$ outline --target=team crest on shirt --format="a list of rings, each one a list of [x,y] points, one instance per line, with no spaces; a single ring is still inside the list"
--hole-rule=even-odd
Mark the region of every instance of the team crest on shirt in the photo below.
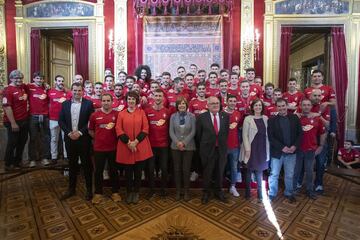
[[[109,130],[112,129],[115,125],[115,123],[111,122],[105,125],[107,126],[105,128]]]
[[[250,92],[249,96],[250,95],[251,96],[255,96],[257,94],[254,92]]]
[[[231,129],[235,129],[237,126],[237,122],[234,122],[230,124],[229,127]]]
[[[3,97],[2,102],[2,104],[7,104],[8,101],[6,97]]]
[[[63,103],[66,99],[65,97],[62,97],[59,99],[58,100],[59,103]]]
[[[309,124],[308,125],[302,126],[302,130],[305,132],[309,131],[314,128],[314,126]]]
[[[158,126],[162,126],[166,121],[167,120],[161,119],[157,121],[156,125]]]
[[[19,100],[22,100],[26,101],[27,99],[27,94],[23,94],[23,95],[19,97]]]

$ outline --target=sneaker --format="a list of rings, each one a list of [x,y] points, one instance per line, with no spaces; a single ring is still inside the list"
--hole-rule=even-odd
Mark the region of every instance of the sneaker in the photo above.
[[[67,177],[69,176],[69,170],[64,170],[63,173],[64,176]]]
[[[92,199],[92,204],[98,204],[102,201],[103,197],[101,194],[95,194]]]
[[[143,170],[142,173],[141,180],[145,180],[145,172]]]
[[[316,200],[317,199],[316,194],[312,193],[307,193],[307,197],[313,200]]]
[[[29,166],[31,168],[37,167],[35,166],[37,165],[35,161],[30,161]]]
[[[315,192],[323,192],[323,190],[324,190],[322,185],[318,185],[315,189]]]
[[[114,193],[111,195],[111,199],[115,202],[121,202],[122,200],[122,199],[119,193]]]
[[[191,182],[193,182],[197,180],[198,176],[198,175],[194,170],[191,174],[190,179]]]
[[[103,178],[104,180],[108,180],[110,178],[107,170],[104,170],[103,173]]]
[[[42,165],[45,166],[46,166],[50,165],[50,161],[47,159],[43,159],[41,162]]]
[[[297,183],[296,188],[298,189],[302,188],[302,184]]]
[[[235,186],[231,186],[229,190],[230,193],[235,197],[239,197],[240,195],[236,189],[236,187]]]

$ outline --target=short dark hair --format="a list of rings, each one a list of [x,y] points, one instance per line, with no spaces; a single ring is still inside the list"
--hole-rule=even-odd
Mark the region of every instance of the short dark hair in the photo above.
[[[168,72],[164,72],[163,71],[162,76],[166,75],[171,77],[171,74]]]
[[[183,96],[179,96],[176,100],[175,104],[177,112],[178,110],[178,106],[183,102],[185,102],[186,106],[186,109],[188,109],[188,103],[187,99]]]
[[[84,86],[89,84],[93,85],[93,84],[90,80],[86,80],[83,85],[84,85]]]
[[[113,96],[109,93],[105,93],[101,95],[101,101],[103,97],[106,96],[110,96],[111,101],[113,101]]]
[[[198,73],[204,72],[205,73],[207,72],[203,69],[199,69],[201,70],[198,70]]]
[[[320,70],[314,70],[311,74],[312,77],[314,75],[312,74],[319,73],[323,76],[324,76],[324,73]]]
[[[44,78],[44,75],[39,71],[33,73],[33,78],[40,77],[40,78]]]
[[[179,77],[175,77],[173,80],[174,83],[177,84],[181,81],[185,82],[184,81],[183,79]]]
[[[164,91],[161,89],[159,88],[155,90],[155,93],[162,93],[164,96]]]
[[[103,87],[103,83],[101,82],[95,82],[94,86],[97,85],[102,85]]]
[[[128,79],[132,79],[135,83],[136,81],[135,77],[129,75],[126,77],[126,81]]]
[[[114,86],[114,88],[120,86],[123,90],[123,85],[120,83],[116,83]]]
[[[227,83],[229,82],[225,79],[220,79],[218,83],[218,84],[226,82]]]
[[[212,67],[216,67],[220,68],[220,65],[217,63],[213,63],[210,65],[210,69]]]
[[[202,86],[206,88],[206,84],[202,82],[200,82],[201,83],[198,83],[197,87],[198,89],[201,85]]]
[[[209,71],[208,77],[210,77],[210,75],[216,75],[217,78],[218,76],[218,74],[216,72],[212,71],[210,73]]]
[[[265,110],[265,106],[262,100],[258,98],[256,99],[251,102],[250,109],[251,115],[255,115],[254,109],[254,105],[259,102],[261,103],[262,107],[261,115],[263,115],[263,114]]]
[[[276,88],[275,87],[273,83],[266,83],[264,87],[266,89],[268,87]]]
[[[224,72],[225,72],[229,73],[229,70],[227,69],[221,69],[220,72],[220,74]]]
[[[177,72],[179,69],[183,69],[186,70],[184,66],[180,66],[177,68]]]
[[[114,81],[114,76],[112,75],[107,75],[104,77],[104,81],[107,77],[111,77]]]
[[[285,99],[283,98],[279,98],[275,101],[275,105],[276,105],[281,102],[285,102],[286,106],[288,103],[289,102]]]
[[[277,88],[273,90],[275,91],[273,92],[278,92],[282,93],[282,89],[281,88]]]
[[[251,72],[256,72],[255,68],[251,68],[253,67],[245,69],[245,71],[246,73]]]
[[[345,142],[347,142],[351,143],[352,147],[354,145],[354,141],[347,139],[345,140],[343,141]]]
[[[227,102],[228,102],[230,98],[234,98],[237,99],[237,97],[235,95],[231,94],[227,94]]]
[[[239,77],[239,74],[235,72],[232,72],[228,75],[232,76],[233,75],[237,75],[235,76]]]
[[[297,82],[297,79],[292,77],[290,78],[289,78],[288,82],[294,81]]]
[[[118,75],[122,73],[123,74],[127,76],[127,73],[124,71],[120,71],[118,74]]]
[[[187,73],[185,76],[185,78],[189,76],[193,77],[195,76],[191,73]]]
[[[189,65],[191,66],[189,67],[194,66],[197,68],[199,67],[195,64],[193,63]]]
[[[74,87],[81,87],[83,90],[83,87],[81,83],[77,82],[73,83],[72,82],[71,89],[72,91]]]
[[[140,99],[139,94],[135,91],[130,91],[126,93],[125,101],[127,102],[128,101],[128,97],[132,97],[136,99],[136,104],[139,104],[140,103]]]
[[[64,79],[65,81],[65,78],[61,75],[56,75],[54,79],[56,81],[58,77],[59,79],[59,77]]]

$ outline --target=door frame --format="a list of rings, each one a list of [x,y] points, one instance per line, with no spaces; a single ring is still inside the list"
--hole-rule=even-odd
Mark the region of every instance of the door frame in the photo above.
[[[105,65],[104,60],[104,48],[105,44],[104,29],[103,1],[99,0],[95,3],[80,1],[73,1],[69,0],[68,2],[78,2],[84,4],[92,5],[94,8],[94,15],[85,17],[60,17],[38,18],[30,18],[26,17],[26,9],[36,4],[55,2],[51,0],[48,0],[22,5],[21,1],[15,1],[16,11],[15,23],[16,29],[17,67],[23,72],[25,77],[24,82],[30,82],[31,77],[30,68],[31,56],[30,41],[31,43],[30,34],[32,28],[41,29],[58,28],[69,28],[88,27],[88,37],[89,41],[88,45],[89,67],[89,76],[90,80],[95,82],[99,79],[103,79]]]

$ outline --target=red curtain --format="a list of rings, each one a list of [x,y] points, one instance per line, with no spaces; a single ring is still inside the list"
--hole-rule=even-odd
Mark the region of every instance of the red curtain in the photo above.
[[[346,46],[345,42],[345,38],[342,27],[332,27],[331,31],[332,41],[332,74],[333,83],[335,90],[337,102],[337,111],[338,135],[338,146],[343,147],[345,132],[345,118],[346,114],[345,107],[346,95],[348,83],[347,67]]]
[[[360,142],[360,50],[359,52],[359,62],[358,79],[358,95],[357,108],[356,112],[357,111],[356,125],[357,137],[358,142]]]
[[[231,14],[229,18],[223,17],[223,34],[224,64],[224,68],[231,70],[232,65],[240,65],[240,13],[241,9],[240,5],[240,1],[233,2],[233,6]]]
[[[109,48],[109,41],[108,37],[111,29],[115,32],[114,25],[114,0],[104,0],[104,11],[105,17],[104,15],[105,33],[105,37],[104,35],[105,41],[105,68],[111,68],[114,75],[118,74],[114,72],[114,55]]]
[[[287,87],[287,83],[289,76],[289,66],[290,49],[292,33],[292,27],[281,27],[281,39],[280,48],[279,77],[279,88],[280,88],[284,91],[286,91]]]
[[[73,39],[75,55],[76,67],[76,74],[81,74],[84,80],[89,80],[89,76],[88,57],[88,29],[86,28],[76,28],[74,29],[73,30]]]
[[[260,45],[258,54],[258,58],[254,61],[254,67],[256,70],[256,74],[257,76],[261,76],[263,79],[263,53],[264,33],[264,21],[265,5],[265,1],[263,0],[254,0],[254,16],[256,16],[254,19],[254,25],[255,29],[258,29],[260,34]],[[264,79],[263,82],[265,82]]]
[[[30,76],[31,82],[33,78],[32,77],[33,73],[40,71],[40,52],[41,38],[41,34],[40,29],[32,29],[30,38],[31,40],[31,69]]]

